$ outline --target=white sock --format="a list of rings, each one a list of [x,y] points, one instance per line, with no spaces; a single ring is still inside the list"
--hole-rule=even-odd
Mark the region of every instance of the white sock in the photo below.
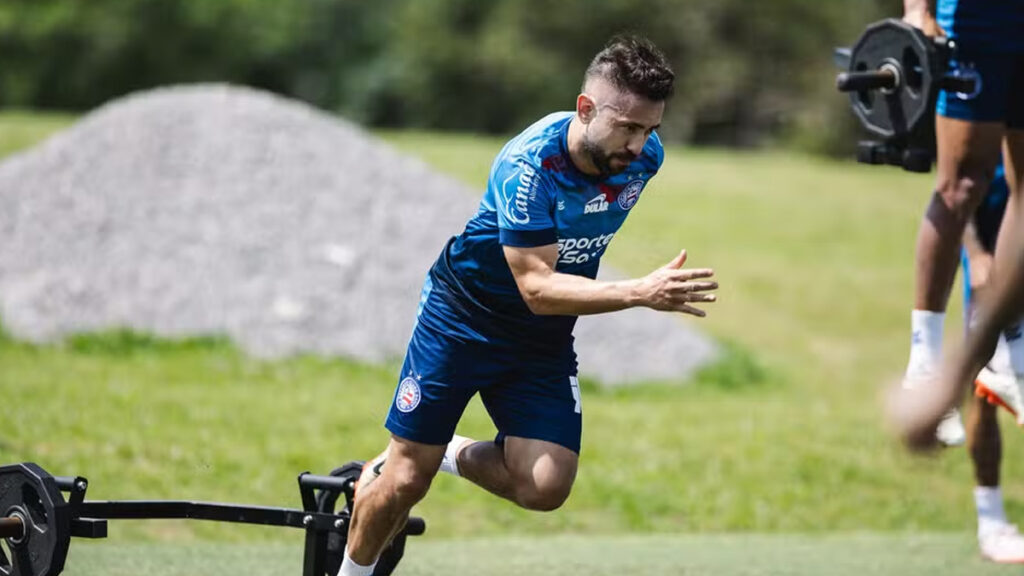
[[[999,487],[989,487],[977,486],[974,490],[974,495],[978,517],[978,535],[982,535],[1007,523],[1005,512],[1003,506],[1003,498]]]
[[[443,458],[439,470],[453,475],[458,477],[461,476],[457,464],[457,454],[460,447],[466,442],[472,439],[455,434],[452,439],[448,444]]]
[[[1005,341],[1008,352],[1010,366],[1016,374],[1024,374],[1024,331],[1022,331],[1022,323],[1018,322],[1003,331],[1003,336],[1000,340],[1001,345]]]
[[[350,558],[346,545],[343,561],[338,576],[372,576],[374,570],[377,563],[376,561],[367,567],[356,563]]]
[[[912,337],[910,355],[907,370],[908,375],[918,373],[934,374],[938,369],[941,363],[943,333],[945,313],[914,309],[912,313]]]

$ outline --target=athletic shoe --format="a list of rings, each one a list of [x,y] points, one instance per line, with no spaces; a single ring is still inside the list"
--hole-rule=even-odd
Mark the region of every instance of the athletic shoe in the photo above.
[[[975,392],[977,396],[987,399],[989,403],[1003,407],[1015,416],[1018,425],[1024,426],[1024,393],[1020,376],[993,371],[986,366],[980,372],[975,381]]]
[[[966,441],[966,433],[960,413],[957,408],[951,408],[943,417],[936,430],[936,439],[945,446],[950,447],[962,446]],[[922,371],[912,375],[908,373],[902,381],[902,387],[907,390],[913,390],[926,387],[931,384],[933,376]]]
[[[1007,523],[991,530],[987,530],[985,534],[979,534],[979,540],[980,552],[985,559],[998,563],[1015,563],[1020,564],[1024,563],[1024,539],[1015,525]]]
[[[373,459],[365,463],[354,491],[354,496],[357,496],[360,489],[364,488],[380,477],[387,455],[387,450]]]

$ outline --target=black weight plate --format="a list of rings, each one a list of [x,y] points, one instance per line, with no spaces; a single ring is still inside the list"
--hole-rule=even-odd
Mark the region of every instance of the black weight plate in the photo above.
[[[63,569],[70,543],[70,517],[62,495],[53,478],[36,464],[24,463],[0,467],[0,515],[6,516],[17,515],[25,518],[26,527],[24,537],[18,541],[7,539],[6,544],[12,556],[8,559],[0,556],[0,576],[57,576]]]
[[[869,26],[852,49],[849,71],[875,71],[890,65],[899,71],[900,85],[890,93],[880,90],[854,92],[850,94],[852,108],[864,126],[870,131],[885,138],[906,135],[919,130],[918,125],[923,122],[930,122],[937,92],[937,82],[943,64],[934,43],[919,30],[900,20],[888,19]]]

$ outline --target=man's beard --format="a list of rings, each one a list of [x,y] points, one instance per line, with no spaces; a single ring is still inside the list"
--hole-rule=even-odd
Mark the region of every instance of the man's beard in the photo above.
[[[584,134],[582,141],[583,148],[592,163],[597,169],[601,175],[605,177],[615,175],[623,172],[636,157],[633,153],[622,153],[608,154],[595,142],[591,140]],[[626,162],[621,168],[613,168],[611,164],[611,159],[619,159]]]

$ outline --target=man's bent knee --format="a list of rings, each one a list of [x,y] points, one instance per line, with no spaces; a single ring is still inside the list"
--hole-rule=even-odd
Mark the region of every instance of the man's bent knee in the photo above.
[[[421,470],[413,467],[395,467],[384,473],[391,476],[390,483],[395,495],[404,503],[411,505],[416,503],[426,496],[434,476],[434,471]]]
[[[552,511],[557,509],[565,503],[571,491],[572,481],[553,482],[538,484],[534,483],[521,485],[517,489],[517,504],[526,509],[536,511]]]
[[[940,178],[937,185],[936,193],[944,205],[957,219],[965,221],[974,213],[984,196],[992,179],[993,173],[986,174],[978,171],[978,173],[966,174],[953,178]]]
[[[545,441],[513,437],[506,438],[505,447],[506,463],[512,478],[516,503],[527,509],[541,511],[550,511],[559,508],[568,498],[577,471],[578,457],[576,453],[560,445]]]
[[[437,472],[444,448],[401,440],[396,438],[390,446],[387,461],[383,467],[381,480],[389,486],[394,496],[402,503],[411,506],[420,501],[426,495]]]

